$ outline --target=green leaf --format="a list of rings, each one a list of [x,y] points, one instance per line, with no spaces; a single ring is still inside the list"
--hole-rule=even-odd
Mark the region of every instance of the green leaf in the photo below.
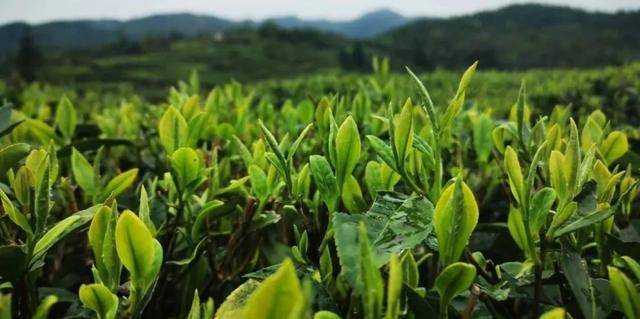
[[[362,213],[367,209],[366,204],[363,198],[361,189],[357,180],[351,175],[346,179],[341,195],[342,201],[344,205],[350,213],[355,214]]]
[[[623,132],[617,131],[612,131],[603,142],[600,148],[600,151],[607,163],[610,164],[624,155],[628,151],[629,147],[627,137]]]
[[[430,123],[435,132],[439,132],[439,126],[440,120],[436,113],[434,104],[431,98],[429,93],[424,85],[420,79],[407,67],[406,69],[420,90],[423,96],[427,103],[423,103],[423,107]]]
[[[462,108],[464,102],[466,90],[471,79],[474,73],[478,63],[477,61],[466,70],[461,79],[456,93],[454,97],[450,102],[446,110],[442,119],[440,127],[444,129],[450,129],[453,122],[456,117],[460,112]]]
[[[183,192],[190,190],[199,179],[201,172],[201,166],[199,154],[194,149],[186,147],[181,147],[173,152],[170,159],[172,174],[180,190]]]
[[[82,284],[79,290],[79,299],[85,307],[96,312],[98,319],[114,319],[116,316],[119,302],[118,297],[114,294],[105,286],[101,284],[92,284],[86,285]]]
[[[606,318],[608,314],[602,307],[602,302],[596,299],[595,289],[592,282],[592,279],[589,275],[589,270],[587,264],[581,257],[579,253],[572,249],[570,244],[562,244],[562,252],[560,262],[563,272],[568,281],[572,291],[585,318],[589,319],[602,318]]]
[[[35,218],[35,232],[36,236],[39,236],[45,228],[49,217],[49,213],[52,205],[51,196],[51,181],[50,177],[51,173],[51,163],[48,155],[42,158],[35,174],[36,183],[34,208]]]
[[[548,311],[542,314],[539,319],[566,319],[566,310],[563,308],[558,307]]]
[[[330,213],[336,210],[338,200],[340,193],[337,180],[333,172],[329,163],[325,157],[317,155],[312,155],[309,160],[311,173],[314,181],[321,195],[322,199],[329,209]]]
[[[29,153],[31,149],[30,145],[23,143],[15,143],[17,144],[12,144],[0,149],[0,178],[3,178],[9,169],[17,166],[20,160],[26,157]]]
[[[265,173],[261,168],[256,165],[250,165],[248,169],[251,183],[251,190],[254,196],[260,200],[261,202],[266,201],[269,196],[269,188],[267,179],[267,175]]]
[[[230,293],[218,309],[215,315],[215,319],[240,319],[244,318],[243,313],[244,308],[249,298],[260,284],[259,282],[253,279],[249,279]]]
[[[631,270],[631,271],[634,275],[636,278],[636,280],[640,280],[640,263],[628,256],[622,256],[621,259],[624,263],[625,264],[627,269]]]
[[[456,262],[447,266],[436,278],[434,286],[440,296],[440,312],[447,312],[449,304],[453,298],[460,294],[469,288],[475,279],[476,273],[475,267],[469,264],[460,262]]]
[[[564,170],[569,194],[575,195],[577,190],[578,175],[581,161],[581,151],[579,143],[579,136],[576,124],[571,118],[570,120],[570,134],[569,141],[566,148],[564,156],[564,162],[562,168]]]
[[[350,215],[342,213],[334,213],[332,223],[335,234],[335,241],[339,259],[342,267],[342,273],[352,287],[356,287],[358,282],[360,259],[358,248],[358,226],[360,222],[365,222],[373,253],[375,264],[379,267],[387,263],[391,255],[398,254],[422,244],[426,244],[432,249],[437,248],[436,240],[434,235],[433,216],[433,205],[423,197],[415,196],[409,196],[392,192],[380,192],[373,205],[367,213],[358,215]]]
[[[574,232],[578,230],[595,224],[601,222],[614,215],[615,209],[612,208],[607,205],[603,206],[592,212],[582,216],[572,222],[557,230],[554,234],[554,239],[570,233]]]
[[[287,159],[292,162],[293,157],[306,135],[310,132],[313,127],[312,123],[306,126],[295,141],[292,144],[289,149],[287,153]]]
[[[590,116],[589,116],[582,130],[581,137],[581,141],[580,139],[581,144],[584,149],[588,149],[595,145],[599,144],[601,140],[603,135],[603,131],[600,125]]]
[[[95,194],[95,177],[93,168],[83,155],[74,148],[73,147],[71,157],[71,168],[76,181],[81,188],[89,195],[91,196]]]
[[[568,184],[566,174],[564,170],[563,166],[565,159],[564,155],[558,151],[554,150],[550,153],[549,164],[549,169],[551,184],[560,198],[565,199],[571,195],[567,187]]]
[[[115,228],[117,217],[117,211],[114,204],[113,208],[106,206],[100,208],[93,218],[88,233],[89,243],[93,251],[97,269],[98,269],[102,282],[111,289],[115,289],[119,286],[121,270],[122,266],[117,254],[115,243]]]
[[[119,257],[122,263],[131,275],[132,284],[143,289],[149,284],[148,278],[155,275],[153,261],[157,259],[157,249],[156,245],[157,241],[154,240],[149,231],[142,221],[131,211],[125,210],[118,219],[116,226],[116,249]]]
[[[341,189],[349,176],[351,175],[360,158],[361,147],[361,143],[357,126],[355,122],[350,115],[342,124],[338,130],[336,137],[336,176],[339,188]]]
[[[367,138],[370,144],[374,151],[381,160],[385,163],[392,168],[397,171],[396,162],[394,156],[393,151],[390,146],[379,138],[375,136],[371,135],[367,135]]]
[[[282,264],[276,273],[270,276],[261,283],[248,299],[243,311],[243,318],[252,319],[268,319],[291,318],[299,318],[302,314],[304,309],[305,300],[300,282],[296,274],[292,261],[287,258]]]
[[[225,204],[224,202],[217,200],[212,200],[214,201],[207,202],[200,210],[197,214],[195,221],[192,227],[191,232],[192,240],[197,241],[200,239],[201,229],[205,221],[209,218],[217,218],[233,212],[235,205],[231,203]]]
[[[149,201],[146,189],[143,184],[141,187],[138,214],[140,218],[144,223],[154,237],[156,236],[157,231],[154,223],[151,218],[151,214],[149,206]]]
[[[509,181],[509,185],[512,193],[514,197],[518,203],[522,204],[525,196],[526,196],[525,191],[524,177],[523,176],[521,167],[519,162],[517,153],[510,147],[512,146],[507,146],[505,153],[504,164],[508,175]]]
[[[77,212],[57,223],[41,236],[34,246],[33,255],[30,266],[33,267],[46,253],[52,246],[73,231],[85,225],[90,221],[102,205],[96,205],[84,210]]]
[[[187,316],[187,319],[209,319],[207,318],[203,318],[201,317],[200,300],[197,288],[194,293],[192,304],[189,312]]]
[[[556,192],[551,188],[547,187],[542,189],[535,193],[531,201],[530,205],[529,216],[531,224],[531,229],[532,233],[538,233],[541,228],[546,224],[547,217],[556,198]]]
[[[12,201],[10,200],[2,189],[0,189],[0,198],[4,211],[12,222],[29,234],[33,234],[32,229],[25,215],[23,214],[14,206]]]
[[[493,148],[492,136],[492,132],[494,127],[493,121],[490,116],[482,113],[476,120],[473,124],[473,144],[474,148],[478,161],[482,163],[486,163],[490,155]]]
[[[382,310],[384,293],[382,277],[374,261],[372,254],[372,250],[369,244],[367,229],[364,222],[360,222],[358,228],[358,237],[360,257],[360,268],[359,285],[355,287],[358,291],[362,299],[364,318],[369,319],[376,319],[382,317]]]
[[[472,192],[466,184],[458,177],[455,182],[449,185],[442,193],[436,205],[434,219],[435,217],[435,231],[437,235],[439,247],[441,264],[445,266],[458,261],[477,223],[479,215],[478,207],[474,196]]]
[[[518,209],[512,206],[510,207],[507,224],[509,232],[519,248],[523,250],[527,254],[529,253],[528,242],[526,235],[525,227],[522,212]]]
[[[64,143],[62,139],[56,134],[53,128],[44,122],[40,120],[32,119],[27,119],[26,124],[29,129],[29,133],[38,141],[40,145],[47,145],[50,141],[54,141],[55,145],[63,145]]]
[[[175,107],[169,106],[158,123],[158,131],[161,143],[164,148],[166,153],[170,155],[177,149],[187,145],[189,136],[189,132],[188,125],[185,118],[182,115]]]
[[[340,319],[340,316],[330,311],[322,310],[317,312],[316,312],[313,317],[313,319]]]
[[[138,172],[137,168],[131,169],[114,177],[115,178],[111,179],[104,189],[102,189],[101,194],[98,198],[97,202],[101,202],[105,200],[110,196],[117,196],[126,190],[134,181],[136,177]]]
[[[73,136],[76,128],[77,122],[77,116],[76,111],[69,99],[65,96],[63,96],[58,104],[56,111],[55,123],[58,128],[63,135],[65,139],[70,140]]]
[[[607,267],[610,281],[611,288],[620,306],[627,317],[628,318],[640,318],[640,294],[631,280],[621,271],[613,267]]]
[[[400,311],[401,295],[403,283],[403,268],[401,263],[397,255],[392,255],[389,265],[389,275],[387,287],[387,295],[386,314],[385,319],[395,319],[399,317]]]
[[[47,319],[52,306],[58,302],[58,297],[54,295],[49,295],[43,299],[36,309],[35,312],[31,318],[34,319]]]
[[[12,301],[11,294],[0,294],[0,319],[11,319],[13,318],[12,313]]]
[[[286,162],[285,157],[278,143],[273,135],[269,130],[263,123],[261,120],[258,120],[259,125],[262,131],[265,140],[269,146],[272,151],[276,156],[281,165],[286,165]]]
[[[458,89],[457,90],[455,96],[457,98],[464,94],[465,94],[467,88],[470,81],[474,74],[478,64],[478,61],[475,61],[463,74],[459,83]]]
[[[397,167],[404,167],[404,163],[409,155],[413,145],[413,106],[411,100],[407,99],[401,111],[396,120],[396,124],[394,128],[393,134],[396,158]]]

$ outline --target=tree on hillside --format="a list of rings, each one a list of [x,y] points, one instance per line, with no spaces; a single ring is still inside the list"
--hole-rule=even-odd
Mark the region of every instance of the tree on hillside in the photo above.
[[[20,77],[24,80],[30,82],[36,79],[38,69],[41,65],[42,61],[42,55],[34,41],[31,28],[27,28],[24,32],[19,44],[19,48],[17,53],[15,67]]]

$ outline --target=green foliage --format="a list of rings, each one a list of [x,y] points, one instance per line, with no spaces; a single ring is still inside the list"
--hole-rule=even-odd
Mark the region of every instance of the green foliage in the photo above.
[[[90,309],[96,312],[98,319],[111,319],[116,317],[119,302],[118,297],[114,294],[105,286],[100,284],[81,285],[78,295],[80,300],[86,308]]]
[[[449,302],[455,297],[468,289],[473,282],[476,276],[476,268],[469,264],[458,262],[450,264],[437,276],[435,283],[435,288],[440,296],[440,317],[445,318],[447,317]]]
[[[478,207],[474,196],[468,185],[458,178],[444,190],[436,205],[434,217],[434,228],[438,238],[438,243],[440,255],[440,261],[443,266],[447,266],[459,260],[476,225],[479,217]]]
[[[306,303],[301,284],[297,277],[294,267],[290,260],[285,260],[276,272],[261,283],[251,295],[247,301],[243,311],[242,318],[298,318],[302,317],[306,310]]]
[[[637,317],[640,270],[638,247],[638,137],[633,114],[622,110],[637,99],[639,73],[634,66],[592,71],[536,71],[514,74],[476,71],[476,62],[461,75],[445,72],[405,75],[389,73],[393,66],[385,59],[374,62],[374,73],[249,84],[228,83],[203,94],[206,75],[195,74],[169,91],[167,100],[150,103],[133,94],[64,90],[44,84],[24,86],[21,93],[8,96],[17,107],[1,107],[0,129],[0,314],[5,317],[60,317],[139,318],[416,318],[441,316],[515,318],[606,317]],[[526,75],[528,88],[518,82]]]

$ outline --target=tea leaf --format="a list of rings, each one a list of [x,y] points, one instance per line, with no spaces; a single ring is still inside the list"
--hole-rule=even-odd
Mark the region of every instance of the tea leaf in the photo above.
[[[614,267],[607,267],[610,281],[611,288],[620,306],[627,317],[628,318],[638,318],[640,315],[640,293],[631,280],[621,271]]]
[[[477,223],[479,215],[478,207],[473,194],[469,188],[461,179],[457,178],[455,182],[444,189],[436,205],[434,219],[435,217],[435,230],[438,239],[441,263],[445,266],[457,261],[460,257]]]
[[[33,231],[25,215],[20,212],[14,205],[12,201],[8,198],[5,192],[0,188],[0,198],[4,211],[12,222],[29,234],[32,235]]]
[[[116,226],[115,235],[116,249],[122,263],[131,275],[133,284],[139,287],[144,287],[147,283],[147,275],[153,271],[153,266],[149,263],[154,260],[156,254],[155,241],[144,224],[135,214],[128,210],[125,210],[118,219]]]
[[[44,257],[44,256],[51,247],[71,232],[83,226],[90,221],[96,213],[103,205],[96,205],[85,210],[77,212],[59,222],[45,232],[35,244],[31,263],[31,267],[35,266],[37,261]]]
[[[364,313],[364,318],[371,319],[381,318],[382,314],[382,306],[384,294],[382,277],[374,261],[369,243],[367,230],[364,222],[360,222],[358,228],[358,237],[360,257],[360,274],[359,279],[360,285],[356,286],[362,298],[362,305]]]
[[[517,155],[515,151],[509,146],[506,147],[504,163],[509,179],[509,185],[512,193],[514,197],[518,203],[523,204],[524,197],[526,196],[525,192],[525,188],[524,179]]]
[[[95,179],[93,167],[89,163],[83,155],[74,148],[73,147],[71,158],[71,167],[76,181],[81,188],[89,195],[93,195],[95,192]]]
[[[286,318],[298,318],[301,314],[300,305],[305,303],[301,285],[296,274],[295,269],[291,261],[287,259],[281,265],[277,272],[263,281],[250,296],[247,301],[243,311],[243,318],[259,319],[263,318],[267,319]]]
[[[158,123],[158,130],[160,141],[167,154],[170,155],[177,149],[187,145],[189,136],[189,129],[186,120],[175,107],[169,106]]]
[[[338,130],[336,137],[336,176],[339,188],[341,189],[349,176],[350,176],[358,162],[360,157],[361,147],[361,143],[357,126],[352,117],[348,117],[342,124]]]
[[[173,152],[170,162],[173,174],[178,187],[181,191],[185,192],[190,190],[198,180],[200,176],[200,158],[197,152],[191,148],[185,147],[181,147]]]
[[[4,177],[6,172],[11,168],[17,166],[18,163],[29,154],[31,148],[28,144],[22,143],[15,143],[17,144],[12,144],[0,149],[0,178]]]
[[[447,306],[453,298],[460,294],[469,288],[475,279],[476,274],[476,270],[474,266],[460,262],[454,262],[456,263],[449,264],[436,278],[434,286],[440,296],[440,312],[447,312]]]
[[[76,128],[77,122],[77,115],[75,109],[69,99],[65,96],[63,96],[57,106],[55,122],[56,125],[65,138],[69,141],[74,134]]]
[[[88,285],[82,285],[79,290],[79,299],[85,307],[95,311],[99,319],[112,319],[116,318],[119,301],[117,296],[110,291],[107,287],[101,284],[92,284]]]
[[[109,182],[101,192],[98,198],[98,203],[103,201],[110,196],[118,196],[128,188],[134,181],[138,172],[138,168],[134,169],[131,169],[114,177]]]
[[[340,193],[338,183],[329,163],[323,156],[313,155],[309,159],[311,173],[314,181],[321,195],[321,197],[331,212],[335,211],[338,199],[341,194]]]
[[[400,261],[397,255],[392,255],[389,264],[389,277],[388,281],[387,290],[386,319],[395,319],[399,317],[400,311],[401,295],[403,283],[403,269]]]
[[[608,164],[612,163],[624,155],[628,151],[629,147],[626,135],[619,131],[611,132],[603,142],[601,146],[600,151]]]
[[[407,99],[403,107],[401,112],[398,116],[393,134],[396,158],[396,162],[399,167],[403,167],[406,159],[409,155],[413,144],[413,106],[411,100]]]

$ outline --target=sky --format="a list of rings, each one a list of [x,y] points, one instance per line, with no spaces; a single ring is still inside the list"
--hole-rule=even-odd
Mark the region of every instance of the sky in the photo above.
[[[213,15],[236,20],[263,20],[267,18],[288,15],[295,15],[302,18],[313,19],[323,18],[337,20],[349,20],[372,10],[387,8],[408,16],[434,16],[443,17],[471,13],[484,10],[497,8],[513,3],[532,2],[530,1],[499,0],[367,0],[192,0],[45,0],[0,0],[0,24],[18,21],[26,21],[30,23],[39,23],[57,20],[92,19],[107,18],[123,20],[159,13],[189,12],[199,14]],[[534,2],[571,6],[593,11],[601,11],[610,12],[625,9],[640,9],[640,0],[542,0]]]

